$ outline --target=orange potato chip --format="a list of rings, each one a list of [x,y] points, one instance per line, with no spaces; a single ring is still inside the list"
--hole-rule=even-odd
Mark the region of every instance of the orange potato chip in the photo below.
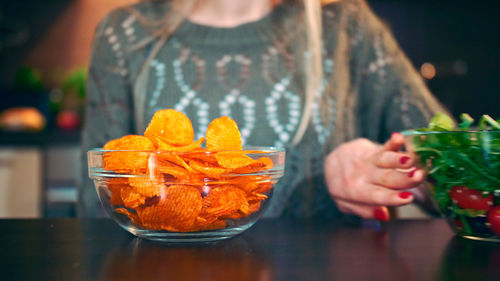
[[[201,211],[201,217],[222,217],[229,216],[235,212],[239,210],[248,210],[248,203],[246,199],[246,193],[240,189],[236,187],[232,186],[221,186],[223,187],[213,188],[209,193],[203,200],[203,207]]]
[[[259,183],[257,188],[252,191],[255,193],[266,193],[270,191],[273,187],[273,184],[269,182],[261,182],[263,183]]]
[[[206,134],[206,146],[209,151],[236,150],[242,150],[242,146],[241,135],[236,122],[227,116],[224,116],[213,120],[209,125]]]
[[[226,221],[222,219],[214,219],[208,220],[202,217],[197,217],[193,230],[195,231],[212,230],[224,228],[226,227]]]
[[[142,225],[139,218],[137,214],[132,212],[125,208],[116,208],[114,211],[117,213],[127,215],[132,222],[133,223],[138,226],[141,227],[142,227]]]
[[[159,138],[168,145],[185,146],[191,144],[194,139],[194,133],[191,121],[189,119],[186,115],[173,109],[163,109],[165,110],[160,110],[155,113],[144,133],[144,136],[148,138],[157,146],[157,139]]]
[[[228,170],[212,164],[205,162],[198,161],[193,159],[194,160],[189,160],[189,165],[195,170],[208,176],[216,177],[220,175],[224,174],[228,172]]]
[[[146,177],[142,177],[138,178],[129,178],[129,183],[131,187],[132,187],[134,191],[148,198],[156,196],[161,196],[165,188],[165,187],[162,183],[157,180],[151,180],[150,178]]]
[[[141,173],[146,171],[147,167],[149,154],[147,152],[131,151],[120,151],[116,152],[103,153],[103,165],[104,169],[127,173],[130,172]],[[147,151],[154,150],[154,145],[149,139],[143,136],[133,135],[128,135],[121,138],[112,140],[105,144],[103,148],[105,150],[142,150]]]
[[[181,157],[187,161],[189,161],[191,159],[197,160],[201,162],[204,162],[215,165],[218,165],[217,161],[215,157],[212,153],[208,153],[207,151],[195,150],[193,152],[185,154],[184,153]]]
[[[202,207],[202,200],[200,192],[196,188],[188,186],[177,185],[175,186],[171,186],[166,189],[158,204],[151,206],[137,209],[138,214],[143,224],[160,225],[162,229],[173,231],[186,231],[192,228],[199,214]]]
[[[134,209],[141,206],[145,204],[146,200],[145,196],[135,191],[132,187],[127,186],[122,188],[120,193],[123,204],[125,207]]]
[[[261,201],[254,201],[249,203],[248,214],[249,215],[256,212],[260,209],[261,205]]]
[[[186,161],[179,156],[174,154],[168,153],[158,153],[157,156],[159,161],[158,165],[162,166],[163,165],[175,164],[185,169],[190,173],[194,173],[192,174],[198,173],[190,167],[186,162]]]
[[[224,168],[231,169],[231,170],[243,167],[248,166],[256,162],[255,160],[237,151],[222,151],[215,154],[215,157],[219,165]]]
[[[191,174],[184,168],[172,163],[165,161],[166,162],[161,162],[156,165],[158,165],[157,169],[159,173],[165,174],[178,179],[188,178],[193,174]]]
[[[271,159],[267,157],[260,157],[260,158],[256,160],[252,163],[246,166],[244,166],[234,169],[233,172],[236,173],[244,174],[249,173],[254,173],[269,169],[273,167],[273,163]]]
[[[115,205],[123,205],[123,202],[121,198],[121,188],[127,185],[119,184],[114,184],[108,183],[107,187],[111,193],[110,199],[109,200],[110,204]]]
[[[200,147],[200,145],[206,140],[202,137],[196,141],[190,144],[184,146],[180,146],[170,145],[164,141],[162,137],[158,137],[157,140],[158,145],[158,149],[161,150],[175,152],[187,152],[192,151]]]

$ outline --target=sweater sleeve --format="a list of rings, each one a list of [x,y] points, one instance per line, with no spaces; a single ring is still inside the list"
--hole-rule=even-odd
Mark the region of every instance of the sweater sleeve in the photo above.
[[[380,21],[364,1],[358,1],[356,12],[357,34],[353,37],[354,47],[354,59],[357,60],[356,69],[358,80],[359,108],[359,119],[362,136],[380,142],[386,141],[392,132],[427,126],[428,121],[436,112],[444,110],[437,100],[429,91],[425,83],[398,45],[388,28]]]
[[[99,25],[96,30],[93,44],[87,84],[87,94],[84,126],[82,136],[81,153],[82,169],[80,175],[78,189],[77,216],[87,217],[102,216],[104,215],[92,182],[89,178],[87,163],[87,150],[94,148],[101,148],[107,141],[133,133],[132,101],[124,50],[122,42],[123,31],[120,35],[121,27],[118,23],[120,16],[119,12],[111,12]]]

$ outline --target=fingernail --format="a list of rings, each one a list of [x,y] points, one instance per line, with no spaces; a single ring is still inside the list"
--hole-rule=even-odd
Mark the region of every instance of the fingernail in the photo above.
[[[417,170],[417,168],[416,168],[412,170],[411,170],[408,175],[408,177],[412,178]]]
[[[395,137],[401,134],[398,132],[394,132],[391,134],[391,138]]]
[[[413,195],[411,192],[409,192],[403,191],[405,192],[400,192],[399,195],[400,198],[405,199],[406,199]]]
[[[374,211],[374,218],[380,221],[384,221],[385,222],[389,220],[389,218],[385,211],[380,208],[376,208]]]
[[[411,158],[408,156],[402,156],[400,159],[400,163],[403,164],[404,164]]]

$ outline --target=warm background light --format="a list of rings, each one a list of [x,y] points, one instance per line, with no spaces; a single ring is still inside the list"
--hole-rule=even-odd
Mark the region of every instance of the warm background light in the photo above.
[[[424,78],[429,80],[434,78],[436,74],[436,69],[434,65],[428,62],[427,62],[423,64],[422,65],[420,69],[421,74]]]

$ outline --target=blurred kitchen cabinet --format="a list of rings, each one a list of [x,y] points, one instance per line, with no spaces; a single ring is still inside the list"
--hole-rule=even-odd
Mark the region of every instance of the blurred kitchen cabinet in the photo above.
[[[41,217],[42,206],[42,173],[43,169],[42,164],[42,151],[38,148],[23,147],[19,148],[2,147],[0,150],[0,218],[30,218]]]

